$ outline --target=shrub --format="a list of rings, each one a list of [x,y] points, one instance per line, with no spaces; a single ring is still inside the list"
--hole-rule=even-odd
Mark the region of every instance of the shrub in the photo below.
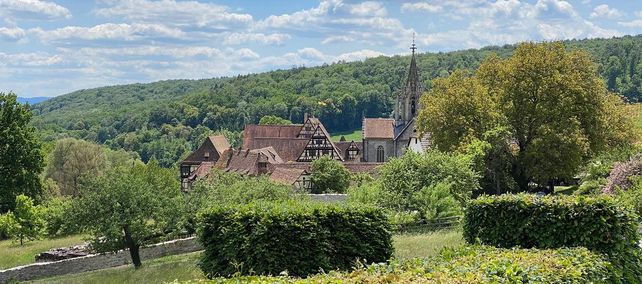
[[[19,241],[21,246],[25,241],[29,241],[37,239],[41,237],[45,227],[45,223],[39,208],[33,205],[33,201],[30,197],[23,195],[18,195],[16,198],[15,207],[14,211],[8,214],[8,223],[13,225],[8,226],[8,232],[9,236]]]
[[[211,283],[397,283],[608,283],[613,276],[610,271],[611,265],[602,255],[590,251],[584,248],[567,248],[552,250],[524,249],[501,249],[485,246],[471,246],[455,249],[445,249],[440,256],[428,259],[393,260],[390,264],[375,264],[364,267],[360,267],[350,273],[332,272],[325,274],[320,274],[304,279],[297,279],[286,277],[242,277],[227,279],[216,279]]]
[[[640,248],[636,245],[640,237],[637,231],[637,220],[634,214],[607,196],[588,197],[584,196],[549,196],[543,197],[532,195],[520,194],[518,195],[482,196],[470,202],[465,215],[464,228],[464,237],[469,244],[479,242],[500,247],[552,248],[581,246],[589,249],[608,254],[611,260],[624,275],[625,279],[642,279],[642,265],[640,257]]]
[[[16,222],[12,212],[11,212],[4,214],[0,215],[0,240],[2,240],[7,239],[11,237],[11,233],[15,230]]]
[[[311,193],[344,193],[350,184],[351,175],[344,165],[328,156],[324,155],[311,163],[311,180],[314,187]]]
[[[334,269],[344,270],[353,267],[358,259],[370,262],[381,262],[389,259],[393,251],[389,224],[383,213],[375,208],[328,204],[300,203],[255,203],[243,206],[215,207],[203,213],[200,218],[199,238],[205,249],[200,265],[207,277],[228,276],[238,273],[242,275],[277,275],[285,270],[289,275],[302,276]]]
[[[614,164],[612,169],[609,174],[606,186],[601,190],[605,193],[614,193],[617,189],[625,190],[629,188],[632,184],[632,178],[642,176],[642,156],[636,156],[627,161],[623,162],[619,162]]]
[[[50,237],[55,237],[68,235],[78,232],[77,225],[73,221],[71,208],[73,207],[70,199],[60,198],[52,198],[43,205],[41,207],[41,212],[46,224],[46,234]]]

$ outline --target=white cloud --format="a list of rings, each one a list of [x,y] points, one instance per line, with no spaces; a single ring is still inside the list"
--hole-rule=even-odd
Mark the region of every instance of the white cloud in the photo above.
[[[123,23],[121,24],[109,23],[89,27],[69,26],[62,28],[46,31],[39,28],[30,30],[30,32],[36,35],[45,42],[68,43],[72,43],[78,40],[85,40],[89,41],[100,40],[114,40],[131,41],[149,38],[180,38],[184,36],[184,32],[179,29],[167,27],[159,24],[129,24]]]
[[[372,58],[380,56],[385,55],[384,53],[377,51],[366,49],[361,50],[352,52],[344,53],[336,57],[334,61],[359,61],[363,60],[367,58]]]
[[[109,18],[118,17],[138,22],[153,23],[161,23],[168,25],[188,26],[205,27],[211,29],[228,29],[239,25],[244,26],[250,25],[253,20],[251,14],[246,14],[230,12],[227,7],[220,5],[195,1],[186,1],[164,0],[159,1],[141,0],[125,0],[113,1],[106,1],[109,6],[104,8],[96,9],[95,14]]]
[[[636,17],[642,18],[642,11],[635,11],[634,14]]]
[[[363,17],[366,16],[373,16],[382,17],[387,15],[387,11],[381,3],[377,2],[370,1],[366,1],[358,4],[352,5],[349,8],[350,14]]]
[[[0,27],[0,39],[8,41],[18,41],[26,37],[26,32],[22,29],[18,27]]]
[[[623,15],[623,13],[618,10],[614,8],[610,8],[607,4],[602,4],[597,6],[596,6],[590,16],[592,18],[611,18],[609,19],[617,18]]]
[[[56,64],[62,62],[62,57],[58,55],[50,55],[43,53],[19,53],[11,54],[0,52],[0,62],[3,62],[0,65],[4,65],[18,67],[31,67],[48,66]]]
[[[0,0],[0,15],[4,15],[5,17],[16,18],[22,18],[38,20],[44,19],[48,20],[62,18],[71,18],[71,12],[66,8],[53,2],[36,0]]]
[[[417,3],[403,3],[401,6],[401,11],[404,12],[409,11],[407,12],[423,11],[432,13],[436,13],[442,11],[443,7],[438,5],[432,4],[425,2],[419,2]]]
[[[256,42],[264,44],[273,45],[278,45],[291,38],[291,36],[287,34],[276,33],[272,34],[254,33],[231,33],[224,36],[223,44],[228,45],[237,45],[249,42]]]
[[[501,0],[494,2],[488,2],[484,0],[474,0],[465,2],[447,1],[440,2],[444,8],[443,14],[453,19],[460,20],[467,19],[467,26],[451,30],[430,32],[418,35],[418,42],[432,50],[471,48],[477,48],[488,45],[498,45],[529,40],[549,40],[574,39],[601,37],[611,37],[619,34],[617,31],[603,28],[588,20],[581,17],[569,2],[560,0],[539,0],[534,3],[521,2],[516,0]]]
[[[627,22],[618,22],[619,25],[630,28],[642,28],[642,19],[638,19]]]

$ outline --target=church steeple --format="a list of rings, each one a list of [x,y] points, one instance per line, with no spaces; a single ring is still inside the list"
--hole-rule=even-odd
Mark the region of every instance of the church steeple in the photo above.
[[[397,94],[397,101],[395,111],[395,119],[397,120],[397,124],[406,124],[412,120],[418,114],[419,108],[419,99],[424,90],[423,86],[419,80],[419,74],[416,62],[415,53],[416,47],[413,33],[413,40],[410,48],[412,52],[410,64],[405,84],[401,90]]]

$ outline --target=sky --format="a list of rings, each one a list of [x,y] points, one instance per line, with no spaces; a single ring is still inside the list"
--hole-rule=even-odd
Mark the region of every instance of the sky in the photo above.
[[[56,96],[80,89],[111,85],[174,79],[199,79],[261,72],[298,66],[315,66],[342,60],[353,61],[381,55],[407,55],[414,35],[419,52],[448,51],[527,41],[596,38],[642,34],[642,0],[601,1],[595,0],[564,1],[560,0],[488,0],[364,1],[342,0],[313,1],[299,0],[214,1],[198,0],[0,0],[0,92],[14,91],[20,97]]]

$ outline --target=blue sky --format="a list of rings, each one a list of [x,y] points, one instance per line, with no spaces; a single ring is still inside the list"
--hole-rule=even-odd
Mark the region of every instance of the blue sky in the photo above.
[[[341,1],[291,1],[119,0],[0,0],[0,91],[13,91],[22,97],[55,96],[79,89],[109,85],[183,78],[197,79],[259,72],[302,65],[313,66],[340,60],[352,61],[380,55],[406,54],[414,32],[419,52],[448,51],[532,40],[536,41],[581,38],[609,37],[642,33],[642,1],[552,0],[523,1],[513,0]]]

